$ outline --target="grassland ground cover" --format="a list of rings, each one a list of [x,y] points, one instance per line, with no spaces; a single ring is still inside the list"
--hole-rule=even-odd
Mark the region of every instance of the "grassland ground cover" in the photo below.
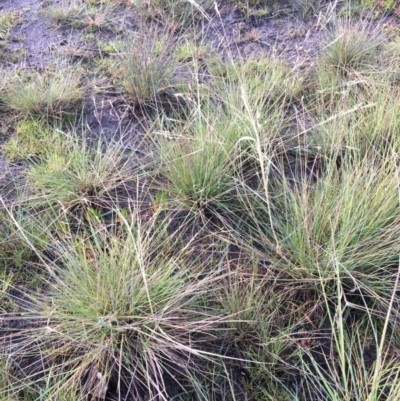
[[[392,0],[3,0],[0,5],[0,400],[9,401],[393,401],[400,400],[400,4]]]

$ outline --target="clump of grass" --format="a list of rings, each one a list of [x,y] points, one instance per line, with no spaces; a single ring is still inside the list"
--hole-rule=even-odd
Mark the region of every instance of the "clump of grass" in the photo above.
[[[240,152],[239,140],[244,133],[240,128],[244,128],[237,117],[230,120],[230,115],[220,108],[212,110],[212,106],[209,102],[203,109],[200,107],[194,111],[193,116],[187,121],[175,122],[175,126],[169,131],[164,131],[163,136],[158,143],[158,147],[162,162],[161,175],[169,181],[168,190],[174,199],[187,208],[195,210],[211,209],[230,197],[232,190],[232,181],[235,168],[235,160]]]
[[[78,19],[83,15],[84,7],[81,1],[65,1],[61,3],[62,4],[43,8],[40,10],[40,14],[58,26],[65,24],[71,24]]]
[[[365,400],[369,401],[395,399],[400,389],[399,367],[398,358],[395,356],[398,352],[397,346],[398,342],[396,331],[388,330],[391,317],[391,305],[384,312],[386,316],[383,330],[371,316],[360,321],[355,320],[349,325],[350,316],[354,311],[351,304],[347,302],[340,284],[335,298],[328,297],[324,289],[324,301],[327,311],[325,326],[330,325],[330,335],[320,337],[320,343],[310,349],[305,347],[299,348],[299,352],[304,380],[302,388],[298,389],[298,393],[304,395],[310,395],[315,399],[327,401],[336,400]],[[396,298],[393,293],[393,301]]]
[[[42,15],[58,27],[71,26],[74,28],[85,28],[90,32],[94,32],[98,30],[111,30],[113,31],[117,29],[117,24],[112,14],[113,8],[112,3],[107,4],[101,3],[92,3],[79,0],[67,0],[59,4],[46,7],[40,10],[41,15]]]
[[[26,371],[30,380],[25,382],[27,388],[34,390],[41,387],[40,377],[46,377],[46,396],[57,399],[73,391],[79,399],[85,399],[89,396],[105,398],[109,387],[113,387],[119,398],[133,397],[138,400],[160,397],[169,400],[165,381],[166,375],[176,375],[188,378],[197,371],[191,360],[201,356],[200,344],[219,326],[219,321],[203,307],[210,286],[218,284],[211,275],[204,276],[198,267],[188,265],[182,249],[175,257],[164,251],[174,243],[174,238],[165,238],[163,224],[152,222],[144,226],[138,215],[125,217],[120,215],[122,223],[121,230],[113,234],[95,224],[86,236],[61,242],[55,252],[58,262],[50,267],[58,273],[51,284],[48,302],[43,298],[37,301],[46,324],[24,334],[31,357],[39,357],[41,361],[39,371],[34,373]],[[18,350],[10,350],[10,360],[18,360]],[[176,383],[184,388],[183,382]]]
[[[104,146],[100,141],[91,145],[86,139],[81,140],[72,132],[65,140],[37,161],[33,162],[27,177],[34,192],[38,198],[52,205],[67,209],[71,209],[78,205],[87,205],[98,202],[101,204],[110,200],[110,193],[122,188],[134,179],[135,169],[131,163],[129,155],[125,155],[122,150],[111,145]]]
[[[145,2],[138,0],[134,0],[139,9],[144,17],[148,19],[157,20],[166,24],[170,29],[175,30],[187,23],[192,23],[199,20],[202,16],[207,14],[207,13],[214,5],[213,1],[209,0],[197,0],[194,2],[187,0],[178,2],[173,0],[154,0],[150,2]]]
[[[320,92],[321,99],[310,113],[316,125],[308,130],[307,138],[310,148],[318,148],[318,152],[328,156],[338,152],[349,153],[353,149],[365,155],[372,149],[384,156],[399,150],[399,144],[397,133],[399,129],[400,119],[399,111],[396,106],[400,99],[399,89],[393,86],[393,76],[389,74],[384,77],[363,77],[353,82],[346,84],[339,84],[337,88],[326,89]]]
[[[16,12],[8,12],[0,11],[0,49],[2,49],[9,38],[12,30],[16,25],[22,22],[22,19],[20,13]]]
[[[211,97],[216,99],[224,105],[224,113],[215,120],[230,127],[237,125],[235,141],[240,141],[242,149],[251,147],[255,150],[259,144],[261,148],[265,150],[276,144],[285,142],[288,138],[288,108],[300,95],[303,83],[303,79],[295,68],[291,68],[276,58],[252,59],[235,63],[222,60],[214,57],[208,67],[212,77],[212,92]],[[226,137],[230,135],[228,129]]]
[[[218,64],[212,64],[215,74],[211,77],[212,83],[208,92],[199,88],[199,99],[189,102],[192,113],[185,122],[174,118],[173,129],[164,135],[168,138],[159,142],[159,151],[163,162],[162,175],[170,182],[169,191],[180,202],[191,209],[221,206],[227,198],[231,203],[235,177],[243,178],[247,173],[240,168],[256,151],[256,140],[260,143],[262,149],[269,149],[275,143],[282,142],[285,122],[283,116],[289,99],[294,99],[301,87],[301,82],[296,73],[276,60],[250,60],[241,64],[227,63],[217,60]]]
[[[252,59],[235,63],[231,63],[220,60],[214,58],[209,67],[211,75],[216,78],[223,77],[223,86],[229,86],[232,92],[230,97],[224,100],[235,103],[236,108],[239,102],[250,107],[255,115],[257,110],[259,110],[266,106],[270,106],[275,104],[279,106],[283,103],[292,101],[301,91],[303,79],[296,70],[287,66],[281,61],[275,58]]]
[[[331,21],[331,26],[327,28],[324,39],[322,43],[322,51],[321,60],[324,65],[338,74],[344,77],[354,72],[370,72],[378,69],[379,62],[381,58],[381,53],[382,47],[385,43],[385,36],[380,26],[373,24],[367,19],[355,22],[348,18],[336,18]]]
[[[59,66],[53,71],[38,72],[38,71],[27,72],[11,77],[10,81],[5,84],[0,99],[9,109],[16,112],[27,116],[48,117],[60,117],[70,114],[73,110],[83,99],[83,90],[81,84],[81,73],[76,67],[68,66]]]
[[[249,224],[251,243],[257,243],[265,252],[263,257],[282,274],[288,275],[294,283],[305,282],[308,287],[316,290],[320,289],[320,280],[334,284],[337,276],[348,293],[356,291],[376,297],[376,302],[385,304],[389,298],[388,294],[394,274],[393,265],[397,262],[399,249],[398,241],[399,229],[398,209],[399,204],[397,168],[393,159],[383,158],[372,151],[368,154],[360,157],[355,152],[341,159],[325,160],[323,169],[319,172],[320,177],[315,180],[304,172],[296,181],[283,180],[281,186],[271,183],[261,198],[258,191],[252,197],[247,189],[244,196],[246,215],[242,214],[243,222]]]
[[[233,169],[232,159],[233,155],[233,151],[228,153],[220,143],[210,133],[196,138],[185,138],[176,142],[175,140],[169,141],[162,141],[160,149],[162,153],[161,155],[164,165],[162,173],[170,182],[169,192],[182,204],[192,209],[202,210],[216,204],[229,194],[231,187],[231,177]]]
[[[195,62],[206,59],[207,54],[209,51],[208,47],[202,43],[197,43],[193,41],[187,39],[181,43],[180,43],[175,52],[175,56],[178,61],[185,62],[191,62],[191,61]]]
[[[131,38],[126,44],[126,52],[121,67],[123,89],[125,90],[135,104],[148,105],[159,101],[162,96],[167,96],[172,94],[177,84],[177,69],[173,55],[171,40],[166,36],[157,37],[157,30],[153,32]]]

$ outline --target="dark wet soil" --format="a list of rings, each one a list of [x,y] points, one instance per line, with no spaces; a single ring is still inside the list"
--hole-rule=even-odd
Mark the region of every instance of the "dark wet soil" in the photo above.
[[[63,44],[65,40],[69,40],[67,31],[63,33],[55,30],[41,17],[39,13],[44,4],[58,3],[54,0],[45,2],[38,0],[4,0],[0,6],[0,10],[7,12],[8,11],[21,13],[23,21],[20,25],[15,28],[13,33],[14,39],[11,47],[20,50],[21,54],[21,60],[15,66],[15,68],[37,67],[42,68],[48,64],[53,59],[52,50]]]

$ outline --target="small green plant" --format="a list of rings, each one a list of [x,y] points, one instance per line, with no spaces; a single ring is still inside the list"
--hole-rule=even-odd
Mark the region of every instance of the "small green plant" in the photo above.
[[[21,14],[17,12],[5,12],[1,11],[0,14],[0,40],[5,41],[7,40],[10,34],[13,27],[18,24],[22,22]]]
[[[0,246],[0,266],[2,269],[16,267],[21,268],[32,260],[37,252],[42,252],[49,242],[48,229],[43,223],[46,220],[44,215],[33,211],[29,212],[17,207],[16,209],[0,209],[0,233],[1,237]]]
[[[3,146],[4,153],[9,161],[24,160],[34,158],[49,152],[52,146],[54,146],[55,134],[54,130],[51,130],[42,123],[35,120],[23,120],[16,125],[13,135]]]
[[[17,62],[19,59],[19,53],[16,51],[7,47],[14,27],[19,24],[22,23],[23,19],[20,12],[10,12],[0,11],[0,61],[7,61],[13,63]]]
[[[0,11],[0,48],[2,48],[7,41],[10,35],[13,28],[18,24],[22,22],[21,14],[17,12],[8,12]]]
[[[162,192],[157,192],[153,198],[152,199],[152,207],[154,212],[158,212],[162,210],[168,209],[168,192],[164,191],[160,191]]]
[[[59,66],[54,71],[36,72],[28,72],[13,76],[4,86],[3,92],[0,95],[0,100],[13,111],[27,116],[48,117],[61,117],[70,114],[73,110],[83,99],[83,91],[81,85],[81,73],[76,67],[70,66]]]
[[[198,44],[192,41],[186,40],[176,48],[175,55],[176,59],[181,62],[196,61],[205,59],[208,54],[208,49],[206,45],[202,44]]]
[[[83,34],[81,37],[82,41],[87,42],[94,42],[96,41],[96,37],[95,37],[94,33],[90,33],[86,34]]]
[[[112,41],[107,43],[105,42],[99,42],[99,46],[101,51],[106,54],[118,53],[122,53],[124,49],[124,45],[122,41],[116,40],[117,41]]]

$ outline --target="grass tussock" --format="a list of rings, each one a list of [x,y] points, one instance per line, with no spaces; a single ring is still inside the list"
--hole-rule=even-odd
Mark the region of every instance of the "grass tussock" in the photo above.
[[[61,66],[52,71],[46,71],[42,72],[34,71],[16,75],[9,77],[9,81],[5,83],[0,99],[10,110],[24,116],[49,117],[62,117],[71,113],[75,107],[82,102],[83,96],[83,91],[81,83],[81,75],[78,69],[71,66]]]
[[[293,283],[306,283],[309,288],[320,290],[321,281],[335,283],[338,278],[348,293],[359,291],[374,298],[375,302],[387,302],[396,272],[399,249],[397,245],[399,196],[398,191],[398,169],[394,159],[383,160],[378,156],[372,154],[359,158],[351,154],[342,159],[326,160],[317,181],[304,170],[299,172],[299,178],[295,181],[285,179],[275,187],[266,188],[268,192],[273,188],[273,196],[266,198],[265,193],[249,192],[242,195],[244,207],[247,212],[243,219],[250,232],[245,243],[254,244],[254,251],[259,253],[280,273],[292,278]]]
[[[134,104],[145,105],[149,105],[154,104],[161,100],[161,96],[172,96],[177,85],[177,66],[173,56],[172,43],[168,36],[159,35],[156,29],[149,34],[132,37],[126,42],[126,51],[121,65],[122,81],[122,87],[130,97]]]
[[[167,133],[168,136],[160,139],[160,153],[164,165],[161,173],[170,183],[169,192],[184,205],[190,209],[202,210],[212,205],[216,205],[228,197],[232,187],[232,178],[235,143],[239,138],[235,137],[237,133],[234,126],[230,131],[228,126],[218,124],[214,126],[209,124],[215,124],[215,121],[208,121],[202,116],[198,116],[186,127],[180,126],[177,131],[183,128],[180,135],[176,133],[177,137],[173,137],[175,132]]]
[[[107,31],[119,31],[122,29],[118,25],[113,15],[114,5],[112,2],[89,2],[82,0],[66,0],[68,1],[63,1],[58,4],[44,6],[39,12],[43,16],[58,28],[72,27],[78,29],[85,29],[89,32],[95,32],[100,30]]]
[[[138,0],[134,0],[135,4],[139,9],[144,18],[153,21],[161,21],[166,24],[170,31],[174,31],[179,29],[187,24],[193,24],[199,20],[211,10],[214,6],[213,2],[209,0],[187,1],[177,2],[173,0],[154,0],[148,3]]]
[[[43,156],[38,161],[34,161],[28,175],[29,182],[37,198],[56,207],[64,209],[71,209],[79,205],[89,205],[93,203],[106,204],[110,199],[110,194],[120,189],[124,189],[139,173],[132,163],[129,156],[124,154],[120,148],[109,146],[104,149],[100,140],[92,146],[88,140],[80,140],[75,133],[71,133],[64,141]]]
[[[0,49],[3,49],[4,45],[4,43],[6,43],[10,36],[12,29],[17,25],[22,22],[21,15],[17,12],[9,12],[1,11],[0,14]]]
[[[212,340],[212,334],[220,324],[220,320],[204,307],[210,286],[218,286],[218,280],[213,274],[205,275],[195,266],[188,266],[182,255],[184,249],[171,258],[166,251],[176,240],[161,235],[162,230],[156,230],[152,223],[143,225],[138,214],[128,217],[120,216],[122,223],[114,233],[108,232],[106,227],[93,224],[88,234],[71,240],[61,241],[54,251],[58,258],[51,268],[57,271],[57,276],[50,286],[49,299],[51,303],[38,299],[38,307],[43,309],[39,314],[47,317],[47,325],[26,333],[25,341],[31,355],[40,358],[42,368],[31,374],[30,391],[40,388],[42,376],[50,375],[47,382],[46,395],[57,398],[66,394],[75,394],[76,399],[84,399],[87,393],[103,398],[110,385],[115,388],[120,397],[134,396],[137,400],[157,396],[168,399],[164,381],[167,373],[189,378],[197,369],[190,359],[202,356],[201,343]],[[18,359],[19,351],[10,349],[10,357]]]
[[[341,76],[347,76],[352,73],[357,72],[368,72],[377,70],[382,53],[381,51],[386,39],[385,35],[379,25],[374,25],[367,19],[354,22],[349,18],[336,18],[332,20],[331,25],[326,31],[324,40],[322,46],[322,59],[325,64]]]
[[[268,105],[275,104],[280,104],[283,102],[291,102],[298,96],[302,88],[302,77],[298,75],[296,70],[292,69],[276,58],[266,58],[262,59],[252,59],[238,63],[218,62],[214,67],[211,65],[211,73],[221,74],[227,78],[223,84],[230,84],[233,93],[233,87],[237,87],[237,101],[247,102],[254,111],[264,108]],[[225,97],[232,101],[233,96]]]

